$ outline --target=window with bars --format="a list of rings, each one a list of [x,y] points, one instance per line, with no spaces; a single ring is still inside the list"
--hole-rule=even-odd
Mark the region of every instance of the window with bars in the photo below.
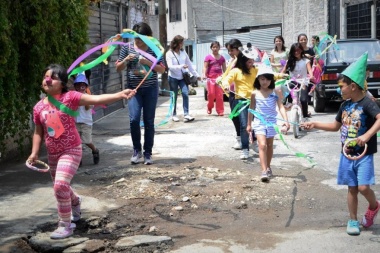
[[[368,2],[360,4],[352,5],[351,5],[347,7],[347,38],[370,38],[371,36],[371,6],[373,2]]]
[[[169,0],[169,22],[174,22],[181,21],[181,0]]]

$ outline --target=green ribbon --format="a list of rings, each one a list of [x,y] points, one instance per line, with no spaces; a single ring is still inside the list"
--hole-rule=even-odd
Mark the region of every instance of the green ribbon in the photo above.
[[[279,137],[280,139],[288,150],[294,153],[296,157],[303,158],[305,158],[313,167],[318,163],[314,162],[310,157],[309,158],[306,154],[292,150],[289,146],[285,141],[283,136],[277,124],[267,122],[263,115],[256,111],[252,109],[248,109],[249,112],[251,113],[263,123],[267,126],[273,126],[277,134],[279,134]],[[291,123],[290,121],[289,123]]]
[[[242,101],[238,101],[240,102],[234,107],[229,116],[229,117],[232,121],[233,118],[238,116],[241,112],[242,111],[247,107],[250,105],[250,100],[246,100]]]
[[[79,115],[79,112],[71,109],[65,105],[60,102],[50,95],[48,95],[48,101],[53,104],[56,108],[62,112],[71,116],[76,117]]]
[[[103,54],[94,60],[89,63],[82,66],[76,68],[69,74],[69,78],[72,76],[85,71],[94,67],[102,62],[108,58],[113,52],[116,48],[116,46],[115,45],[111,45],[107,51]]]

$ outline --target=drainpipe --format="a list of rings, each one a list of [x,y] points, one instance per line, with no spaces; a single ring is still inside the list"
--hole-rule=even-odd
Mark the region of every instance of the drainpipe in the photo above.
[[[123,22],[122,9],[124,5],[122,1],[120,1],[119,4],[119,28],[120,32],[122,32],[123,26]],[[121,75],[121,90],[124,90],[124,84],[126,81],[125,75],[122,70]],[[124,109],[126,107],[126,103],[124,99],[122,100],[123,106]]]
[[[371,5],[371,38],[375,39],[376,37],[376,7],[375,3]]]
[[[346,9],[348,4],[346,4],[344,0],[340,0],[340,28],[341,26],[340,33],[340,38],[342,39],[346,39],[347,37],[347,9]]]

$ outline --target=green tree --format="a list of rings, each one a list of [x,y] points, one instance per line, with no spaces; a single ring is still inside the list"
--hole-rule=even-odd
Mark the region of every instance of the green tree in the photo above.
[[[32,108],[39,98],[42,73],[45,67],[51,63],[58,63],[67,67],[80,55],[85,51],[85,47],[88,41],[89,0],[61,0],[57,1],[45,0],[15,0],[11,1],[0,1],[0,124],[0,153],[6,153],[6,141],[11,139],[17,142],[20,151],[24,151],[23,144],[26,138],[30,138],[29,124],[32,113]]]

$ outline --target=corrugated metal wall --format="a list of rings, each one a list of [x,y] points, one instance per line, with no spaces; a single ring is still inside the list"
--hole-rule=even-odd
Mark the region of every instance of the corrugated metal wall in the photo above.
[[[281,26],[275,26],[277,27],[265,28],[261,29],[253,30],[247,33],[238,33],[234,34],[224,35],[224,39],[222,36],[217,36],[212,39],[207,43],[197,44],[196,50],[196,54],[197,60],[196,59],[198,73],[201,74],[202,72],[204,59],[207,55],[211,53],[210,46],[212,41],[217,40],[221,45],[221,47],[224,47],[224,43],[228,42],[231,39],[239,39],[244,46],[249,42],[251,42],[253,46],[257,47],[261,50],[265,50],[269,54],[274,47],[273,41],[275,36],[282,34]]]
[[[90,43],[87,47],[87,49],[103,44],[106,40],[122,31],[121,23],[123,27],[127,27],[126,20],[120,21],[119,4],[107,2],[108,3],[101,3],[100,5],[91,7],[91,13],[88,33]],[[122,75],[116,71],[115,63],[118,58],[120,47],[118,47],[108,59],[108,65],[102,63],[91,69],[92,74],[90,80],[91,91],[93,94],[114,93],[122,90]],[[95,113],[93,116],[94,121],[95,121],[125,106],[123,101],[119,101],[112,104],[108,104],[106,108],[98,107],[95,108]],[[85,60],[88,63],[95,59],[101,55],[100,49]],[[122,6],[122,16],[125,17],[127,12],[126,6]]]

